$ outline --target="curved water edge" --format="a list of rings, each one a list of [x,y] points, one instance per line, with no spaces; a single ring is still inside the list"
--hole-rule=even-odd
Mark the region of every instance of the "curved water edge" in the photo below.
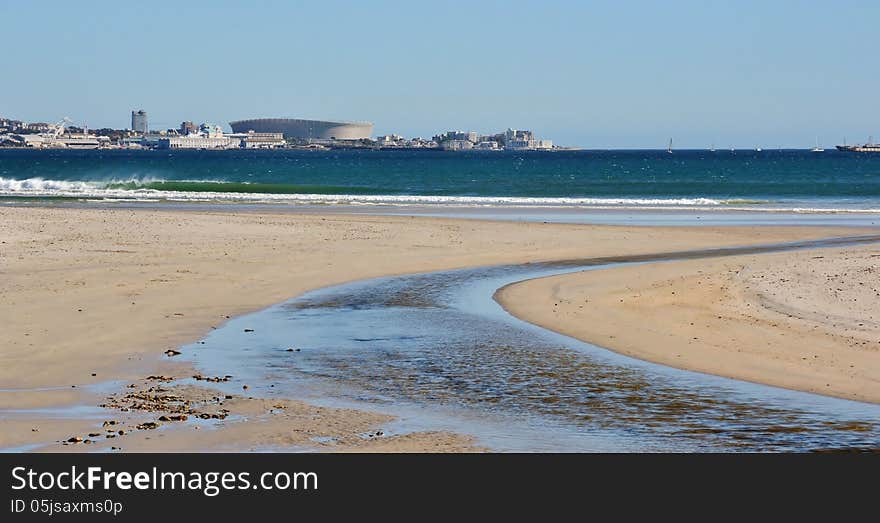
[[[234,318],[200,342],[184,347],[184,352],[205,374],[234,374],[233,381],[219,386],[231,393],[247,383],[253,396],[299,398],[318,405],[376,410],[397,416],[400,420],[385,427],[386,434],[425,430],[443,430],[474,435],[480,444],[499,451],[661,451],[808,450],[845,447],[876,447],[880,439],[880,406],[754,384],[667,367],[635,359],[543,329],[509,315],[491,296],[505,285],[534,278],[635,263],[849,245],[880,241],[880,234],[772,245],[533,264],[497,266],[374,279],[316,290],[256,313]]]

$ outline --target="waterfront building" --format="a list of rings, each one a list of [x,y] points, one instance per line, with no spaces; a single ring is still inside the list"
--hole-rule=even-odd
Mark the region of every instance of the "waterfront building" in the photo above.
[[[131,111],[131,129],[135,132],[145,134],[148,132],[148,128],[147,113],[143,110]]]
[[[105,136],[97,136],[90,134],[86,130],[82,132],[74,132],[62,134],[55,139],[51,146],[74,149],[97,149],[102,147],[106,147],[110,145],[110,139]]]
[[[26,147],[42,149],[92,149],[105,148],[110,146],[110,138],[103,136],[97,136],[84,132],[73,132],[71,133],[61,133],[57,134],[43,133],[16,135],[11,135],[15,141],[15,145]]]
[[[187,135],[195,132],[199,129],[193,122],[189,121],[184,121],[180,124],[179,131],[180,135]]]
[[[22,135],[12,135],[23,147],[39,148],[48,147],[48,137],[42,134],[24,134]]]
[[[258,149],[279,148],[285,146],[286,142],[282,133],[262,133],[251,131],[244,133],[225,134],[219,126],[203,124],[196,128],[185,135],[168,135],[159,137],[156,141],[155,146],[161,149],[228,149],[241,148]]]
[[[160,149],[226,149],[239,147],[240,141],[225,135],[220,127],[202,123],[197,132],[191,133],[185,136],[167,136],[158,138],[156,142],[156,147]]]
[[[513,150],[549,150],[553,148],[552,140],[540,140],[536,139],[532,131],[526,130],[507,129],[504,134],[504,145],[506,149]]]
[[[193,134],[185,136],[174,136],[159,138],[156,145],[160,149],[228,149],[234,147],[230,138],[225,136],[217,137],[211,137],[198,134]]]
[[[378,146],[383,147],[401,147],[407,145],[406,140],[403,136],[394,134],[389,135],[385,135],[377,137],[376,141]]]
[[[238,146],[242,148],[251,149],[265,149],[280,148],[285,146],[286,142],[282,133],[258,133],[251,130],[246,133],[235,133],[226,135],[232,140],[233,146],[238,140]]]
[[[437,148],[439,144],[435,141],[418,137],[413,137],[409,142],[409,147],[414,148]]]
[[[453,151],[457,151],[470,150],[474,148],[474,143],[468,140],[446,140],[441,142],[441,146],[443,150]]]
[[[220,138],[224,136],[223,130],[220,126],[204,123],[199,126],[199,133],[207,137],[212,138]]]
[[[505,138],[505,133],[496,133],[498,134],[486,135],[481,135],[477,137],[477,143],[484,142],[497,142],[500,146],[504,144]]]
[[[520,130],[508,128],[504,133],[504,137],[505,145],[508,145],[513,142],[526,142],[534,140],[534,136],[532,132],[528,130]]]
[[[530,130],[507,129],[505,132],[492,135],[480,135],[472,131],[448,131],[433,138],[444,150],[468,150],[474,148],[480,150],[550,150],[554,148],[551,140],[538,140]]]
[[[470,131],[466,132],[462,131],[448,131],[440,135],[433,137],[433,141],[440,143],[447,141],[468,141],[473,144],[478,142],[478,134],[474,131]]]

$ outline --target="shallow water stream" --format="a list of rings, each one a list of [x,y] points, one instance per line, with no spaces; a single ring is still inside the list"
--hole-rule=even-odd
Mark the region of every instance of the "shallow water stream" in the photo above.
[[[727,249],[629,259],[598,259],[549,264],[500,266],[375,279],[317,290],[259,312],[233,319],[184,351],[206,375],[233,375],[235,380],[221,386],[240,392],[242,384],[249,384],[248,394],[302,399],[322,405],[352,407],[392,413],[401,419],[385,428],[386,434],[417,430],[449,430],[476,435],[478,443],[499,451],[706,451],[809,450],[833,448],[876,447],[880,444],[880,406],[819,396],[674,369],[634,359],[529,324],[506,313],[491,297],[498,288],[513,282],[567,272],[601,269],[620,264],[856,243],[878,239],[865,237],[818,242],[807,242],[755,248]]]

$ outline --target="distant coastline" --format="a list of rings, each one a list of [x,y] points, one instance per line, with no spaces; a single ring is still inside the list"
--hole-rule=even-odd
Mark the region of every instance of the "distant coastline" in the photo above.
[[[30,123],[13,119],[0,117],[0,147],[47,149],[182,149],[209,150],[248,149],[351,149],[467,151],[471,150],[492,151],[508,150],[519,151],[575,150],[577,148],[561,147],[546,139],[540,139],[530,130],[508,128],[504,131],[491,134],[481,134],[474,131],[449,130],[429,138],[415,137],[407,138],[397,134],[388,134],[372,138],[373,122],[332,121],[295,118],[260,118],[231,121],[232,133],[227,133],[219,126],[208,123],[195,124],[191,121],[182,121],[178,127],[161,130],[150,130],[147,111],[141,110],[131,111],[131,127],[127,129],[102,128],[90,132],[87,125],[76,126],[66,117],[53,124],[44,122]]]

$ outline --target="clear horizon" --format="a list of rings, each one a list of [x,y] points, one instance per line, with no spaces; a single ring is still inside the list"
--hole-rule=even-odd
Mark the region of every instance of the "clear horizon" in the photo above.
[[[155,2],[145,5],[93,2],[89,10],[67,2],[18,3],[0,0],[8,47],[4,57],[5,82],[0,83],[0,116],[53,123],[68,115],[78,126],[128,128],[131,110],[145,109],[153,129],[176,127],[184,120],[222,124],[247,117],[288,117],[372,121],[377,135],[393,133],[426,137],[450,129],[496,132],[508,127],[527,128],[557,144],[590,148],[664,148],[672,136],[675,148],[811,147],[817,139],[827,148],[844,141],[863,142],[870,135],[880,136],[880,68],[873,66],[880,7],[876,2],[849,1],[832,4],[801,2],[637,2],[625,8],[611,2],[455,2],[420,5],[386,2],[260,3],[253,7],[225,1],[185,3]]]

